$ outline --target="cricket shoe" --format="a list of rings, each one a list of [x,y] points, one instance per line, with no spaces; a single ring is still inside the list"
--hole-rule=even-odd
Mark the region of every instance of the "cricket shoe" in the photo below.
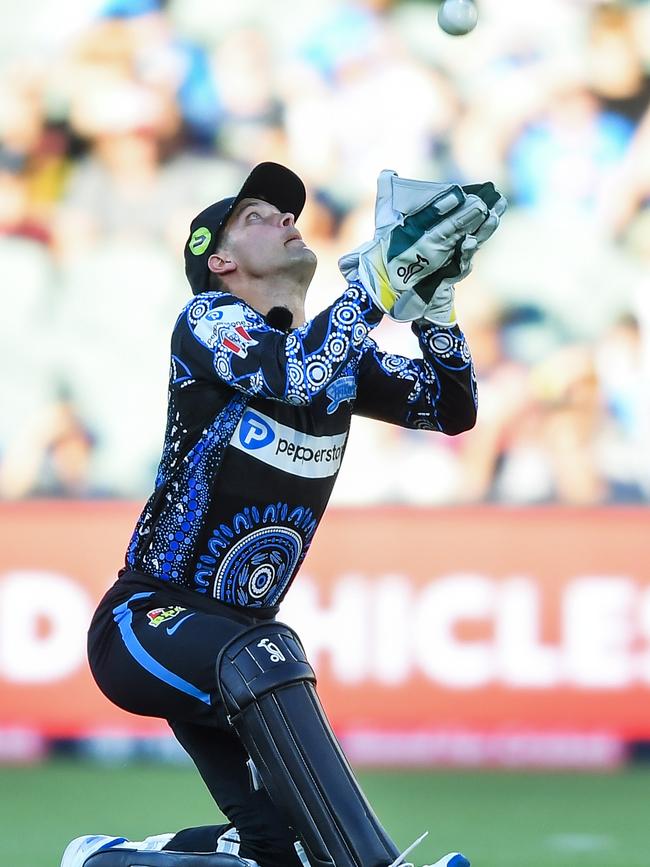
[[[425,865],[425,867],[470,867],[470,863],[468,859],[460,853],[449,853],[431,865]]]
[[[468,859],[460,853],[449,853],[431,865],[424,865],[424,867],[470,867],[470,863]],[[405,857],[423,841],[428,836],[429,832],[425,831],[402,852],[388,867],[414,867],[411,863],[405,861]]]
[[[61,867],[251,867],[248,863],[235,855],[222,852],[198,853],[169,851],[162,848],[175,834],[165,834],[151,837],[141,842],[129,841],[122,837],[113,837],[102,835],[89,835],[76,838],[67,846],[62,858]]]

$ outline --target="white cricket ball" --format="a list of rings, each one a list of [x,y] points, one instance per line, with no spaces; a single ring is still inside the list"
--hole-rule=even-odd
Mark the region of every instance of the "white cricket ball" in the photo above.
[[[454,36],[464,35],[473,30],[477,23],[478,17],[478,12],[474,0],[443,0],[438,12],[438,22],[441,28],[447,33]]]

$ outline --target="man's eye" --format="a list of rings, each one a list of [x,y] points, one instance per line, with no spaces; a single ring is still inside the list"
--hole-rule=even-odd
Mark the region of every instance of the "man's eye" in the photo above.
[[[250,219],[254,217],[258,219],[261,219],[261,215],[257,212],[250,212],[248,215],[248,219]]]

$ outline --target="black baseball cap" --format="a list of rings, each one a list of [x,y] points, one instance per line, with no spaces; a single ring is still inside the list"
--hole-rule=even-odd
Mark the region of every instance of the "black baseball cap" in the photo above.
[[[197,294],[208,289],[209,277],[208,259],[215,250],[219,235],[235,207],[244,198],[260,198],[275,206],[282,212],[291,212],[297,220],[304,206],[306,197],[305,187],[301,179],[289,169],[279,164],[271,162],[263,162],[253,168],[236,196],[223,199],[207,207],[194,218],[190,226],[190,235],[184,248],[185,271],[193,293]]]

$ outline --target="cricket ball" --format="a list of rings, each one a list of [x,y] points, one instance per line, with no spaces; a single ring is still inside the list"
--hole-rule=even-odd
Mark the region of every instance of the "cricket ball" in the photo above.
[[[474,0],[443,0],[438,12],[438,23],[443,30],[450,35],[455,36],[464,35],[473,30],[476,25],[478,18],[478,12]]]

